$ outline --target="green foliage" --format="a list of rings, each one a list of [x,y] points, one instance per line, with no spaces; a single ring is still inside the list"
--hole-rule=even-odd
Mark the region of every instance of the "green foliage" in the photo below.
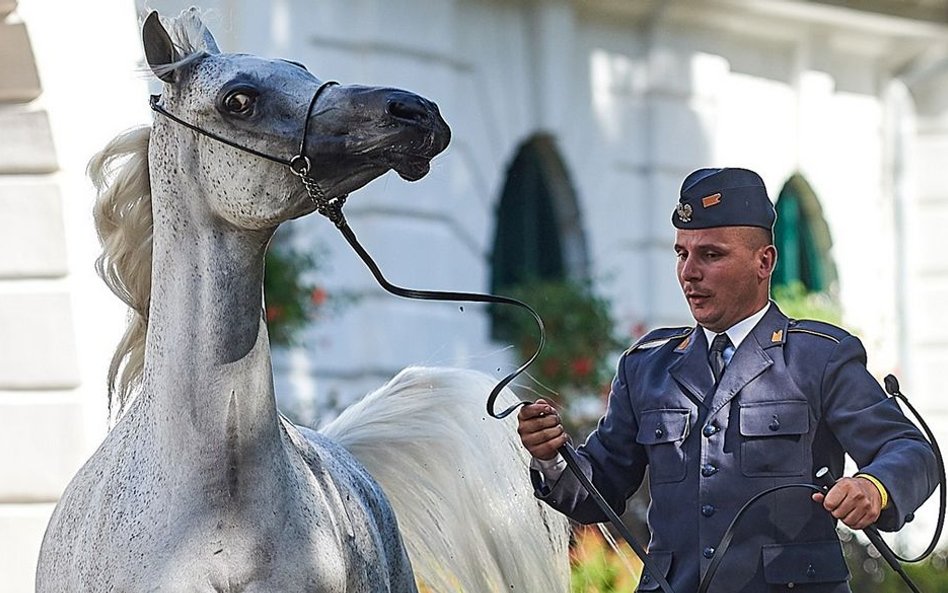
[[[836,325],[841,325],[842,319],[842,311],[837,298],[828,292],[808,292],[802,282],[795,281],[787,285],[776,285],[772,291],[773,298],[784,313],[789,317],[795,319],[810,319],[827,322]]]
[[[633,593],[637,585],[642,565],[624,542],[620,545],[621,556],[608,545],[596,527],[577,527],[574,531],[574,537],[571,547],[571,593]]]
[[[621,557],[608,545],[596,529],[588,527],[576,527],[571,548],[571,593],[632,593],[635,589],[642,565],[624,542],[619,546],[623,551]],[[853,532],[845,528],[840,528],[839,533],[846,561],[851,573],[850,587],[854,592],[889,593],[903,593],[909,590],[907,586],[870,545],[854,536]],[[948,591],[948,550],[940,549],[925,561],[914,564],[904,564],[905,571],[922,592],[936,592]]]
[[[566,281],[538,281],[524,284],[503,292],[534,307],[543,320],[546,329],[547,341],[538,358],[530,368],[529,373],[548,389],[562,393],[574,391],[598,393],[610,382],[613,369],[611,354],[621,346],[613,332],[614,325],[607,300],[594,294],[589,284]],[[538,334],[534,320],[520,311],[506,307],[498,309],[495,315],[496,336],[514,343],[520,355],[526,358],[535,350]]]
[[[840,535],[846,560],[852,574],[850,584],[853,592],[892,593],[902,593],[910,590],[901,577],[892,570],[873,547],[857,538],[848,529],[840,528]],[[948,550],[942,549],[935,551],[929,558],[919,563],[911,564],[903,564],[904,570],[921,591],[928,592],[948,591]]]
[[[539,395],[556,402],[564,409],[563,422],[568,432],[575,438],[583,438],[592,428],[602,412],[602,397],[608,390],[614,370],[615,354],[622,344],[615,337],[609,302],[593,293],[589,284],[566,281],[533,281],[502,292],[531,305],[542,317],[546,330],[546,343],[538,358],[526,371],[537,382]],[[539,333],[532,317],[511,307],[496,307],[494,315],[495,337],[514,344],[522,361],[530,357],[535,350]]]
[[[314,254],[293,249],[276,240],[266,254],[264,286],[265,312],[271,345],[278,348],[298,344],[298,333],[309,323],[349,300],[345,295],[329,295],[326,290],[308,280],[320,270],[319,258]]]

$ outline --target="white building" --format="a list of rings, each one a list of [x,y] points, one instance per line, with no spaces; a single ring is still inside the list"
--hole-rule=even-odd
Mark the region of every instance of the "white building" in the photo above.
[[[352,225],[392,282],[410,287],[484,291],[490,288],[492,252],[508,170],[519,154],[539,154],[553,191],[564,272],[591,276],[611,299],[622,328],[689,323],[674,275],[670,218],[682,177],[698,166],[745,166],[761,172],[774,199],[793,174],[800,172],[818,197],[830,232],[846,324],[864,337],[874,375],[898,371],[905,390],[936,425],[946,426],[948,409],[938,396],[938,368],[948,355],[948,320],[939,308],[948,300],[948,193],[940,171],[948,157],[948,2],[941,0],[635,0],[207,0],[207,21],[223,50],[293,58],[324,79],[408,88],[436,101],[453,129],[453,142],[426,179],[411,185],[389,174],[353,196],[346,210]],[[124,311],[92,271],[98,247],[90,215],[93,193],[83,171],[90,156],[121,130],[150,121],[134,1],[55,2],[0,0],[0,171],[0,593],[30,592],[35,559],[45,524],[61,489],[105,434],[105,370],[122,328]],[[513,361],[491,338],[484,309],[405,301],[384,294],[328,222],[311,216],[291,225],[292,242],[328,250],[327,289],[362,293],[359,303],[307,331],[304,347],[276,354],[277,389],[284,404],[302,414],[325,416],[329,407],[350,402],[409,364],[442,364],[508,371]],[[151,0],[149,6],[173,15],[195,1]]]

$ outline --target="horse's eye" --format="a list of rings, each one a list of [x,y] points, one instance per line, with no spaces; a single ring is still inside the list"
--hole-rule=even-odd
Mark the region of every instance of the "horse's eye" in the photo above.
[[[255,93],[247,90],[239,90],[229,93],[224,99],[223,106],[229,113],[240,115],[248,115],[252,113],[257,97]]]

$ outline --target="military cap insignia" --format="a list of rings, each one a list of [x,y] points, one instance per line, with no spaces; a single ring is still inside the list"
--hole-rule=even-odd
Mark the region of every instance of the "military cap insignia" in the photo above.
[[[686,203],[679,203],[677,206],[676,211],[680,221],[683,223],[689,223],[692,219],[693,209],[691,205]]]
[[[712,207],[721,203],[722,193],[716,193],[702,198],[702,204],[704,208]]]

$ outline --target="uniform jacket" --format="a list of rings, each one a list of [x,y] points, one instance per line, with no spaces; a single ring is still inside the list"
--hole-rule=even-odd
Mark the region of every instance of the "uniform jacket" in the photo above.
[[[850,455],[861,470],[878,478],[887,488],[891,501],[877,523],[879,529],[897,530],[937,486],[936,463],[930,446],[866,370],[866,354],[860,341],[838,327],[818,322],[789,320],[774,304],[735,352],[716,390],[709,364],[704,331],[687,328],[661,329],[648,334],[620,358],[605,416],[578,452],[584,470],[614,509],[621,513],[629,496],[639,487],[648,467],[651,502],[647,516],[651,535],[649,553],[677,593],[694,593],[724,532],[741,506],[756,493],[780,484],[813,483],[815,470],[827,465],[837,477],[843,475],[844,451]],[[763,498],[744,517],[710,588],[713,593],[766,593],[791,590],[807,593],[847,593],[849,576],[831,515],[811,499],[812,491],[793,487]],[[535,471],[533,476],[539,498],[582,524],[606,519],[568,470],[554,484],[546,485]],[[656,582],[644,573],[639,591],[660,590]]]

